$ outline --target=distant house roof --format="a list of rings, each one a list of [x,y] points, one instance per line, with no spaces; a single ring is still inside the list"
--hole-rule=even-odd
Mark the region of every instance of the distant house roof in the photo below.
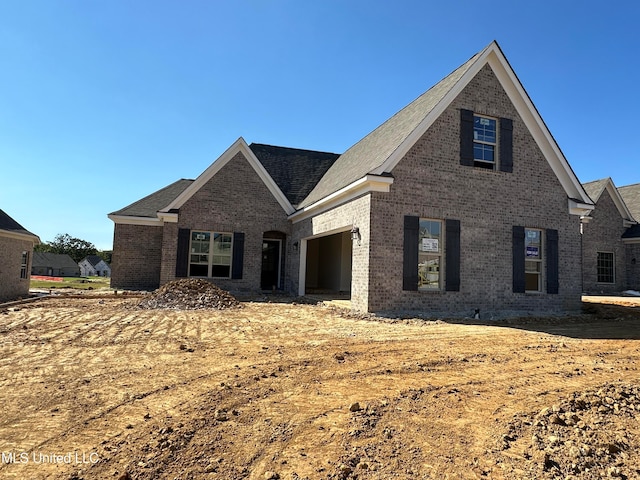
[[[621,187],[619,187],[618,190],[625,203],[629,209],[634,218],[640,220],[640,183]]]
[[[4,233],[8,235],[23,237],[31,237],[30,239],[35,241],[39,244],[39,239],[36,235],[32,233],[27,230],[2,210],[0,208],[0,233]]]
[[[110,215],[119,216],[144,217],[157,218],[157,212],[168,205],[186,189],[190,185],[195,181],[188,179],[181,179],[131,204],[117,211],[111,213]]]
[[[96,255],[88,255],[82,260],[86,260],[94,267],[103,260],[100,256]]]
[[[294,207],[304,200],[319,181],[340,155],[332,153],[252,143],[249,147],[290,202]]]
[[[32,267],[46,267],[58,269],[75,269],[79,268],[77,263],[67,254],[59,254],[47,252],[34,252],[33,254]]]

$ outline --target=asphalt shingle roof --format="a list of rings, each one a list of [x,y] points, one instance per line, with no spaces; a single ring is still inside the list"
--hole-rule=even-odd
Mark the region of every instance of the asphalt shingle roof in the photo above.
[[[27,230],[2,210],[0,208],[0,230],[3,230],[18,233],[34,236],[37,236]]]
[[[470,59],[415,100],[354,145],[339,157],[300,206],[307,206],[343,188],[370,173],[383,164],[403,142],[420,124],[456,84],[482,52],[480,52]]]
[[[304,200],[319,181],[340,155],[332,153],[252,143],[249,147],[290,202],[294,207]]]
[[[110,214],[111,215],[143,217],[157,218],[157,212],[166,207],[182,193],[195,180],[185,179],[181,179],[121,209]]]
[[[72,269],[79,268],[78,266],[68,254],[59,254],[47,252],[34,252],[33,254],[32,267],[39,267],[62,268]]]
[[[84,258],[94,267],[103,260],[102,259],[102,258],[97,255],[89,255]]]
[[[632,215],[636,220],[640,220],[640,183],[621,187],[618,187],[618,191],[620,194]]]
[[[606,179],[602,179],[582,184],[586,192],[593,201],[597,202],[600,196],[604,190],[609,179],[605,178]]]

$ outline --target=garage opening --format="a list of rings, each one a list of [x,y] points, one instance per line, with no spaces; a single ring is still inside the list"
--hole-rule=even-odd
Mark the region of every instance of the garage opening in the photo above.
[[[306,258],[305,291],[307,295],[318,295],[346,299],[350,298],[351,289],[352,261],[352,243],[350,233],[347,231],[307,241]]]

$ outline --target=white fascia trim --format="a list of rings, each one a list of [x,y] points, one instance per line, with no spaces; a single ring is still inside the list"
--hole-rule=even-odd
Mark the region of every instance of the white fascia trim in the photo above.
[[[339,205],[347,202],[363,194],[370,192],[389,192],[390,187],[394,180],[393,177],[368,174],[367,175],[326,197],[290,215],[288,219],[295,223],[326,211]]]
[[[440,101],[420,124],[389,157],[383,164],[372,172],[379,175],[392,170],[435,121],[449,106],[484,66],[488,63],[538,145],[564,189],[568,197],[579,198],[586,204],[591,203],[587,194],[542,120],[535,107],[495,41],[484,50],[451,90]]]
[[[611,178],[609,177],[606,182],[605,187],[617,208],[619,212],[623,218],[623,221],[627,227],[635,224],[634,219],[632,215],[614,184]]]
[[[39,237],[35,235],[7,230],[0,229],[0,236],[14,239],[33,242],[35,244],[40,244],[41,242]]]
[[[569,213],[573,215],[578,215],[582,217],[585,217],[589,215],[591,211],[593,211],[595,207],[592,203],[585,203],[579,202],[573,199],[569,198],[568,201]]]
[[[623,222],[623,227],[628,228],[632,226],[637,224],[637,222],[636,221],[632,221],[624,219]]]
[[[179,209],[188,200],[231,160],[238,153],[242,153],[263,182],[278,202],[288,215],[292,214],[295,210],[288,200],[251,150],[244,139],[241,136],[190,185],[170,204],[159,211],[164,214],[172,209]]]
[[[623,238],[622,241],[623,244],[636,244],[640,243],[640,238]]]
[[[126,216],[109,214],[108,217],[110,219],[116,224],[138,225],[143,226],[162,226],[163,222],[160,218]]]
[[[158,211],[157,216],[162,222],[169,223],[177,223],[178,221],[178,214],[176,213],[159,212]]]

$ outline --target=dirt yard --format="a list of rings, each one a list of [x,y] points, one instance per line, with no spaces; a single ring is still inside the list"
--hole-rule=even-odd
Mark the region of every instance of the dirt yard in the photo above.
[[[465,321],[390,320],[361,317],[332,307],[286,303],[241,303],[241,307],[222,310],[144,310],[133,307],[135,299],[93,296],[82,298],[50,298],[0,311],[0,442],[2,479],[333,479],[558,479],[640,478],[640,382],[637,375],[640,356],[640,305],[629,299],[625,306],[585,303],[585,314],[563,319],[530,319],[490,325]]]

